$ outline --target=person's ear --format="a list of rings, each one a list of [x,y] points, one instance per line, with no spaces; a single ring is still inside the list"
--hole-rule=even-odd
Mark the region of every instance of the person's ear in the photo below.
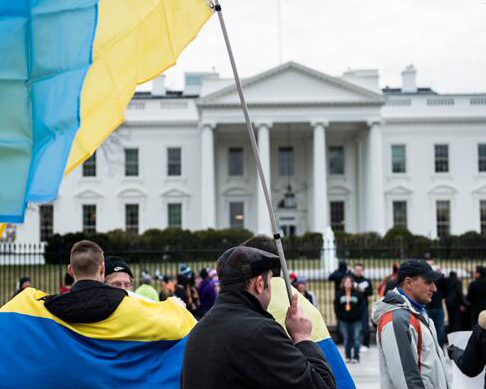
[[[259,295],[264,292],[264,284],[265,284],[263,276],[265,275],[260,275],[256,277],[256,283],[255,281],[256,290]]]
[[[104,260],[102,263],[101,261],[100,272],[100,273],[103,279],[105,278],[105,265]]]
[[[73,270],[71,265],[70,263],[67,267],[67,272],[72,278],[73,276],[73,280],[75,278]]]

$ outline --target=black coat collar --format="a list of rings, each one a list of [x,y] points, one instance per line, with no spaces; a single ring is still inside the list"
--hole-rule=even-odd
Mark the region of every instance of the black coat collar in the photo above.
[[[245,290],[229,287],[227,287],[222,289],[216,300],[215,305],[221,305],[232,304],[237,305],[244,306],[268,318],[274,319],[272,315],[264,309],[261,304],[255,296]]]

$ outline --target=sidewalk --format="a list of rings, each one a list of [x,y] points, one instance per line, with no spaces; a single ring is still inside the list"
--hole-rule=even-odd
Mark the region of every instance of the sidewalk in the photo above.
[[[376,346],[372,346],[367,352],[361,353],[360,358],[361,360],[359,364],[347,364],[348,369],[356,385],[357,389],[380,389],[379,360],[378,351]],[[450,375],[451,364],[450,360],[447,359],[447,365]],[[342,345],[338,347],[342,356],[344,356],[344,351]]]

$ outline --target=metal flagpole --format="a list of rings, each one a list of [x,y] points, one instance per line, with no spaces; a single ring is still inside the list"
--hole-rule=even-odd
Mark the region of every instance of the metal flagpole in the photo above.
[[[283,277],[285,281],[289,302],[291,301],[292,295],[290,280],[281,238],[276,221],[275,215],[273,210],[269,193],[262,167],[257,145],[252,124],[250,118],[246,101],[244,95],[235,60],[229,39],[223,16],[221,7],[218,0],[215,0],[215,10],[217,11],[222,31],[232,68],[245,119],[248,132],[256,162],[258,173],[265,197],[268,210],[271,221],[273,235],[280,260]]]

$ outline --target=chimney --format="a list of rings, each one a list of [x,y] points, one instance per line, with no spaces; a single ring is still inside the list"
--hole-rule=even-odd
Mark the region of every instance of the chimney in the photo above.
[[[153,82],[152,93],[153,96],[165,96],[166,94],[165,77],[167,76],[163,75],[158,76]]]
[[[416,80],[416,72],[417,74],[415,67],[412,65],[410,65],[401,73],[402,77],[402,93],[416,93],[417,91]]]

